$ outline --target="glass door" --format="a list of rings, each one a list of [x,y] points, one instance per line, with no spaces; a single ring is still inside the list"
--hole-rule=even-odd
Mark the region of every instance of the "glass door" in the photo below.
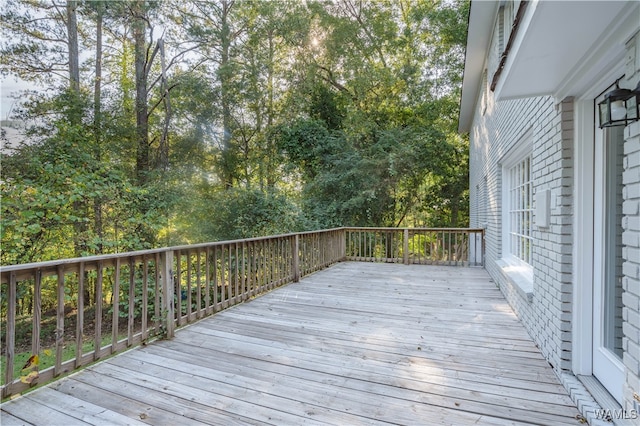
[[[602,129],[596,129],[595,164],[595,172],[594,217],[595,221],[594,238],[595,247],[594,255],[593,332],[593,373],[615,399],[621,402],[624,376],[623,372],[622,355],[622,210],[623,196],[622,192],[623,150],[623,126]]]

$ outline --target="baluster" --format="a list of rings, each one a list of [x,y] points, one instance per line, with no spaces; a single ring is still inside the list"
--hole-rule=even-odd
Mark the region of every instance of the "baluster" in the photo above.
[[[83,337],[84,315],[84,298],[85,276],[85,263],[80,261],[78,272],[78,289],[77,302],[76,321],[75,364],[75,368],[79,368],[82,364],[82,347]],[[94,346],[94,354],[96,349]]]
[[[113,291],[113,299],[112,304],[113,309],[112,320],[112,339],[111,352],[112,354],[116,352],[119,338],[119,312],[120,308],[119,304],[120,290],[121,259],[116,257],[114,283],[112,293]]]

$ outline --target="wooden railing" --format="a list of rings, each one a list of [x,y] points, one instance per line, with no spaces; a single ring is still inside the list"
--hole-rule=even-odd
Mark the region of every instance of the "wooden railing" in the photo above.
[[[2,397],[7,397],[110,355],[155,338],[172,338],[176,328],[251,298],[343,260],[470,265],[482,265],[482,230],[366,228],[340,228],[335,229],[106,255],[1,267]],[[19,370],[33,354],[39,356],[39,365]]]
[[[409,264],[421,264],[463,266],[483,266],[483,229],[429,228],[346,228],[346,259],[357,261],[390,262]]]

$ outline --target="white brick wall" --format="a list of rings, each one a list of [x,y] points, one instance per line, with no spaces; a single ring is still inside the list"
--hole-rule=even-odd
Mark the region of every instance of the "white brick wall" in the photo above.
[[[552,98],[544,97],[510,101],[494,102],[493,93],[488,92],[486,114],[476,113],[471,131],[470,184],[471,196],[471,227],[486,226],[486,268],[498,284],[510,303],[549,362],[557,369],[570,369],[572,253],[572,192],[573,166],[572,154],[573,138],[573,105],[570,99],[556,106]],[[499,165],[502,158],[530,128],[532,132],[533,144],[532,160],[533,192],[549,189],[551,193],[550,227],[542,229],[534,226],[533,266],[534,270],[533,299],[530,304],[504,277],[495,262],[502,257],[501,182],[502,171]]]

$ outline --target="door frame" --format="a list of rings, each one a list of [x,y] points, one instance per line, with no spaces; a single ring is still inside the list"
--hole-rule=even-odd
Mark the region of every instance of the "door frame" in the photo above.
[[[588,96],[574,102],[574,168],[575,172],[574,181],[575,223],[573,240],[574,278],[573,285],[572,346],[572,369],[575,375],[592,375],[593,319],[593,270],[592,266],[594,245],[594,170],[593,166],[595,150],[593,142],[595,136],[594,129],[594,96],[590,100]]]
[[[594,275],[595,245],[594,232],[596,224],[600,225],[602,218],[595,214],[595,201],[594,192],[597,188],[595,172],[596,150],[595,143],[596,133],[596,98],[624,73],[622,65],[612,67],[593,84],[590,89],[574,100],[574,198],[575,214],[573,242],[573,265],[574,278],[573,282],[572,347],[572,370],[575,375],[593,375],[594,311]]]
[[[594,234],[593,279],[593,345],[592,349],[593,357],[592,363],[593,367],[593,375],[602,383],[612,396],[622,404],[623,397],[624,367],[622,360],[599,343],[606,329],[602,318],[605,314],[607,308],[605,306],[607,286],[604,281],[606,280],[606,262],[610,260],[608,257],[609,241],[610,236],[605,228],[608,213],[607,193],[610,189],[607,182],[610,172],[608,168],[610,161],[607,155],[607,145],[611,143],[611,130],[595,129],[594,149],[595,153],[594,174]],[[601,373],[596,376],[596,368]]]

